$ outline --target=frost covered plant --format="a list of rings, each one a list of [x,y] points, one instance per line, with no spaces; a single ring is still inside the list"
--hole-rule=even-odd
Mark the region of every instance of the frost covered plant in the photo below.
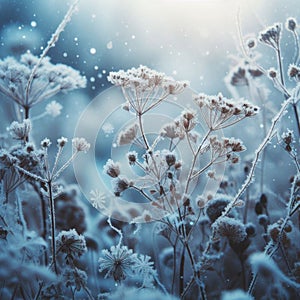
[[[72,229],[68,231],[61,231],[56,238],[56,244],[58,253],[59,252],[65,253],[66,255],[66,259],[68,262],[73,260],[73,258],[82,256],[87,250],[84,236],[78,234],[75,229]]]
[[[245,118],[253,116],[257,114],[259,110],[257,106],[251,104],[247,101],[241,100],[237,102],[230,99],[225,98],[221,93],[216,96],[210,96],[203,94],[199,94],[194,98],[200,110],[202,118],[204,119],[208,127],[212,130],[216,130],[225,128],[230,126],[240,121]]]
[[[31,130],[32,124],[31,126],[31,122],[29,119],[25,119],[22,123],[20,123],[16,121],[12,122],[9,128],[11,135],[14,139],[24,141],[28,140],[29,134]]]
[[[217,220],[213,225],[214,228],[219,236],[228,238],[229,241],[235,243],[240,243],[246,239],[247,235],[245,225],[240,221],[236,219],[228,217],[222,217]]]
[[[116,282],[119,282],[125,279],[127,275],[133,273],[133,267],[135,260],[133,253],[133,251],[125,246],[118,245],[116,246],[112,246],[109,251],[106,249],[102,250],[102,257],[99,258],[99,272],[107,271],[105,277],[113,277]]]
[[[11,57],[5,59],[0,61],[0,91],[20,106],[24,108],[25,112],[29,110],[33,106],[55,95],[60,92],[67,92],[76,89],[86,87],[86,81],[85,77],[82,77],[78,71],[68,66],[61,64],[52,64],[49,57],[45,57],[39,65],[39,58],[30,53],[26,53],[21,56],[20,61],[18,61]],[[53,113],[54,105],[53,104],[45,111]],[[33,71],[35,70],[32,81],[29,86],[29,79]],[[56,104],[55,111],[55,116],[59,110]],[[29,116],[25,114],[25,119]]]
[[[183,92],[188,85],[188,82],[184,81],[177,81],[170,77],[168,77],[163,73],[158,72],[142,65],[137,68],[133,68],[126,71],[122,70],[115,72],[110,72],[108,79],[113,85],[121,87],[127,102],[127,107],[133,110],[138,115],[142,115],[156,106],[170,95],[175,95]]]

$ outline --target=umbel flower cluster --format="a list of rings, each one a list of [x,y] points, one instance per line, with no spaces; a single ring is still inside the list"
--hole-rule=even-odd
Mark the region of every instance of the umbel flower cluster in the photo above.
[[[80,72],[64,64],[52,64],[49,57],[45,57],[40,63],[40,58],[30,53],[24,53],[18,62],[14,57],[8,57],[3,60],[0,60],[0,91],[16,103],[22,107],[28,109],[44,100],[50,98],[60,92],[67,92],[76,89],[86,87],[86,78],[80,75]],[[29,81],[32,74],[33,74],[32,82]]]

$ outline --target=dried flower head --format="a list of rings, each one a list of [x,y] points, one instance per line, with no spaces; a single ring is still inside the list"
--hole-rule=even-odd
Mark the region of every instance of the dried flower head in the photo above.
[[[133,183],[128,181],[126,178],[122,178],[118,177],[112,180],[113,191],[114,191],[115,196],[119,197],[123,191],[124,191],[130,187]]]
[[[202,93],[193,97],[200,110],[202,118],[203,118],[209,128],[216,130],[224,128],[236,123],[247,117],[251,117],[257,114],[259,110],[259,108],[242,99],[235,101],[231,99],[226,98],[220,93],[216,96],[209,96]]]
[[[222,237],[227,237],[230,242],[235,243],[240,243],[246,239],[247,235],[245,225],[240,221],[239,220],[228,217],[219,217],[221,218],[217,219],[213,226],[217,233],[218,234]]]
[[[255,38],[249,38],[246,43],[246,44],[250,50],[251,49],[252,49],[256,47],[256,42],[257,42]]]
[[[56,243],[58,251],[60,251],[63,253],[67,254],[67,257],[71,259],[75,257],[79,257],[87,251],[86,244],[84,236],[78,234],[75,229],[70,229],[72,230],[65,231],[61,231],[58,235],[56,239]]]
[[[219,217],[220,217],[222,213],[226,206],[230,203],[231,200],[228,196],[220,194],[217,194],[212,200],[208,201],[206,208],[206,213],[212,223],[213,222]]]
[[[169,123],[164,125],[160,132],[160,134],[162,137],[166,137],[170,139],[175,139],[177,138],[181,140],[182,139],[185,137],[185,133],[183,129],[180,125],[179,122],[172,122],[174,123]]]
[[[268,71],[268,76],[272,79],[276,78],[277,76],[277,70],[273,68],[270,68]]]
[[[291,64],[290,66],[289,64],[288,72],[288,76],[298,82],[300,79],[300,68],[297,66],[293,64]]]
[[[10,133],[14,139],[19,140],[25,140],[28,138],[31,128],[31,122],[29,119],[25,119],[22,123],[18,123],[17,121],[12,122],[9,128]]]
[[[141,65],[137,68],[132,68],[126,71],[122,70],[115,72],[110,72],[108,79],[111,83],[122,88],[126,98],[126,110],[132,108],[135,113],[143,114],[157,105],[164,99],[170,95],[180,94],[189,84],[185,81],[177,81],[170,77],[168,77],[163,73],[158,72],[147,67]]]
[[[85,138],[73,138],[72,141],[72,145],[75,151],[81,152],[79,151],[87,152],[89,150],[90,146],[90,145],[86,140]]]
[[[111,177],[114,178],[118,177],[120,174],[120,164],[118,162],[114,162],[112,159],[108,159],[108,160],[104,166],[103,169],[104,172]]]
[[[277,50],[279,47],[279,43],[281,34],[282,24],[279,23],[275,23],[275,24],[267,28],[263,31],[260,32],[259,37],[259,41]]]
[[[136,139],[138,131],[138,124],[134,124],[129,126],[125,129],[126,130],[120,132],[119,137],[118,135],[117,143],[119,146],[123,145],[130,144]]]
[[[105,278],[109,277],[113,277],[116,282],[120,282],[125,279],[127,275],[132,273],[133,269],[134,262],[135,260],[133,255],[133,251],[125,246],[112,246],[109,251],[106,249],[102,250],[102,257],[99,258],[99,271],[101,272],[106,270],[107,272]]]
[[[288,18],[285,25],[286,29],[292,31],[292,32],[296,30],[297,24],[297,22],[295,18],[289,17],[291,18]]]
[[[60,137],[62,138],[57,139],[57,146],[61,148],[65,146],[68,141],[68,139],[64,137]]]
[[[46,138],[42,140],[41,143],[41,147],[44,148],[48,148],[51,144],[51,143],[50,139]]]
[[[0,60],[0,91],[9,97],[18,104],[24,107],[30,107],[44,100],[49,98],[62,91],[65,92],[79,88],[84,88],[86,85],[86,78],[81,76],[79,72],[68,66],[61,64],[52,64],[49,57],[45,57],[42,62],[38,67],[34,76],[27,95],[27,89],[28,81],[33,70],[39,61],[39,58],[30,53],[26,53],[21,56],[20,61],[18,61],[11,57],[8,57],[3,60]]]
[[[138,154],[136,151],[131,151],[127,153],[127,155],[128,161],[130,165],[134,165],[135,164],[137,160]]]

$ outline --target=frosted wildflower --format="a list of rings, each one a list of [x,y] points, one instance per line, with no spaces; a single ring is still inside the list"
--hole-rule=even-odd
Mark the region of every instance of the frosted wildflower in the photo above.
[[[48,148],[51,144],[51,143],[50,139],[46,138],[42,140],[41,143],[41,147],[44,148]]]
[[[104,166],[103,169],[104,173],[105,173],[111,177],[114,178],[118,177],[120,174],[120,164],[118,162],[114,162],[112,159],[108,159],[108,160]]]
[[[245,226],[241,221],[228,217],[219,217],[221,218],[217,219],[213,226],[219,236],[223,237],[227,237],[230,242],[236,243],[240,243],[246,239],[247,235],[246,231]]]
[[[20,123],[16,121],[12,122],[9,128],[10,133],[14,139],[19,140],[25,140],[28,138],[31,128],[31,122],[29,119],[25,119],[22,123]]]
[[[128,126],[125,130],[120,132],[119,137],[118,135],[117,143],[119,146],[123,145],[130,144],[136,139],[139,126],[137,125],[139,124],[135,124]]]
[[[88,277],[85,271],[81,270],[77,268],[73,269],[74,268],[66,268],[63,273],[63,279],[66,287],[75,287],[76,291],[80,291],[83,286],[84,288],[87,284],[87,281]]]
[[[113,277],[116,282],[120,282],[125,279],[127,275],[132,274],[135,261],[135,258],[132,250],[127,248],[127,246],[123,246],[117,245],[119,246],[112,246],[109,251],[106,249],[102,250],[102,255],[99,259],[99,272],[107,271],[105,278],[109,277]]]
[[[27,91],[26,91],[29,79],[33,69],[38,62],[39,58],[30,53],[26,53],[21,56],[20,61],[18,61],[12,57],[8,57],[3,60],[0,60],[0,91],[21,106],[29,108],[38,103],[53,96],[61,91],[64,92],[80,88],[84,88],[86,85],[86,78],[81,76],[79,72],[68,66],[61,64],[52,64],[49,57],[45,57],[35,73],[27,97]]]
[[[278,73],[276,69],[272,68],[271,67],[268,71],[268,76],[271,80],[272,79],[276,78]]]
[[[292,18],[288,18],[285,24],[286,29],[293,32],[295,31],[297,26],[297,22],[296,19],[291,17]]]
[[[172,78],[168,79],[166,77],[166,79],[163,83],[163,87],[167,93],[171,95],[175,95],[179,94],[183,92],[185,88],[187,88],[189,85],[188,81],[176,81],[173,79]]]
[[[60,115],[61,113],[61,111],[63,107],[62,105],[55,101],[51,101],[49,104],[48,103],[46,107],[45,111],[46,109],[46,114],[47,114],[55,118],[56,117]]]
[[[130,166],[131,164],[131,166],[134,165],[137,161],[138,153],[135,151],[131,151],[127,153],[127,158]]]
[[[68,139],[64,137],[60,137],[62,138],[57,139],[57,145],[59,148],[63,148],[66,144],[68,141]]]
[[[293,151],[292,150],[292,146],[291,145],[295,140],[294,136],[294,132],[292,130],[286,129],[288,130],[284,132],[281,137],[283,144],[284,142],[285,150],[289,152]]]
[[[230,84],[234,86],[248,86],[249,84],[248,80],[246,76],[246,70],[240,66],[238,66],[238,67],[234,69],[229,73],[228,78],[230,78]]]
[[[184,131],[187,132],[191,131],[195,126],[196,124],[195,120],[196,116],[196,112],[191,110],[186,110],[182,112],[179,121],[180,126],[182,126]]]
[[[237,289],[239,290],[226,291],[222,293],[222,297],[221,300],[254,300],[254,298],[244,291]]]
[[[117,177],[112,180],[112,185],[115,196],[119,197],[121,193],[130,187],[133,183],[128,181],[126,178],[121,178]]]
[[[108,81],[117,86],[121,87],[126,99],[126,110],[130,110],[131,107],[135,113],[142,114],[146,112],[157,105],[163,100],[170,95],[180,94],[188,85],[188,83],[184,81],[177,81],[170,77],[168,77],[163,73],[158,72],[142,65],[137,68],[132,68],[126,71],[122,70],[115,72],[109,72]]]
[[[246,44],[250,50],[251,49],[252,49],[256,47],[256,43],[257,43],[256,39],[252,38],[249,38],[246,43]]]
[[[82,255],[87,251],[86,242],[84,236],[78,234],[75,229],[71,229],[67,231],[61,231],[56,238],[56,243],[58,251],[60,251],[63,253],[67,254],[67,257],[71,258],[76,257],[78,257]]]
[[[218,194],[211,200],[209,200],[206,206],[206,213],[209,218],[211,222],[214,222],[217,218],[221,216],[222,213],[225,208],[230,202],[232,200],[229,196],[220,194]]]
[[[238,156],[235,154],[246,150],[246,148],[243,144],[241,140],[233,138],[223,138],[220,140],[215,136],[211,136],[209,140],[209,142],[211,150],[213,160],[217,160],[221,158],[223,158],[234,163],[238,162]]]
[[[238,100],[240,101],[235,101],[231,99],[228,99],[220,93],[216,96],[209,96],[204,94],[200,94],[193,97],[200,110],[202,117],[206,123],[208,127],[214,130],[225,128],[238,122],[245,118],[255,116],[260,109],[256,106],[243,99]]]
[[[165,152],[164,154],[165,156],[165,160],[168,166],[170,167],[174,165],[175,165],[176,161],[176,157],[174,153],[170,152]]]
[[[137,255],[133,254],[135,255],[134,272],[138,277],[139,278],[143,280],[143,282],[142,286],[145,287],[152,287],[153,285],[154,278],[156,275],[156,271],[154,268],[154,262],[150,261],[151,257],[147,255]]]
[[[290,66],[289,64],[288,73],[289,77],[294,79],[297,83],[300,79],[300,68],[297,66],[293,64],[291,64]]]
[[[173,123],[169,123],[164,125],[160,132],[160,134],[162,137],[166,137],[170,139],[175,139],[177,138],[181,140],[182,139],[186,136],[185,135],[183,128],[180,126],[179,122],[175,122]]]
[[[86,140],[85,138],[73,138],[72,141],[72,145],[75,151],[82,152],[80,151],[87,152],[89,150],[90,146],[90,145]]]
[[[278,23],[275,23],[274,25],[267,28],[259,33],[259,41],[277,50],[279,47],[279,43],[281,34],[282,24]]]

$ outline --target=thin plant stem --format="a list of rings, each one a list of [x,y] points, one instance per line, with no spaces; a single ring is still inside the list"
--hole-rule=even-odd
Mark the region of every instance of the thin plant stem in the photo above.
[[[49,202],[50,212],[50,216],[51,234],[51,242],[52,260],[55,273],[56,274],[58,274],[57,266],[56,261],[56,246],[55,235],[56,237],[55,230],[55,210],[53,194],[52,188],[52,184],[51,180],[47,182],[48,190]]]

